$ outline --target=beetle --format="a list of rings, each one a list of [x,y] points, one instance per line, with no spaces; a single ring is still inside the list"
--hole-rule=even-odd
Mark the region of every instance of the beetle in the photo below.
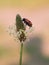
[[[25,18],[22,19],[22,20],[24,23],[30,27],[32,27],[32,22],[29,20]]]

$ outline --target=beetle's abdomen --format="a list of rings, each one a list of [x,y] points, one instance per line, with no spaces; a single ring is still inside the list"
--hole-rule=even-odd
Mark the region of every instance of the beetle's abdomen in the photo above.
[[[24,23],[30,27],[32,27],[32,22],[25,18],[23,18]]]

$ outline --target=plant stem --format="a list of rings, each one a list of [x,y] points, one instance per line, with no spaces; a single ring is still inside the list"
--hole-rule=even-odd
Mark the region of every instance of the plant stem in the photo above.
[[[20,55],[20,65],[22,65],[22,59],[23,47],[23,43],[21,43]]]

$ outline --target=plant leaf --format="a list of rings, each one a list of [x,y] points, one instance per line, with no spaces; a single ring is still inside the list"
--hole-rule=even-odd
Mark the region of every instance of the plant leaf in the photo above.
[[[25,30],[25,28],[24,23],[23,23],[20,15],[18,13],[16,16],[16,27],[18,32],[20,29]]]

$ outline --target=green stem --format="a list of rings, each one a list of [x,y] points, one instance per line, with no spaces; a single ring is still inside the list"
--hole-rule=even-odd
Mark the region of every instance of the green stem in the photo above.
[[[22,59],[23,47],[23,43],[21,43],[20,55],[20,65],[22,65]]]

